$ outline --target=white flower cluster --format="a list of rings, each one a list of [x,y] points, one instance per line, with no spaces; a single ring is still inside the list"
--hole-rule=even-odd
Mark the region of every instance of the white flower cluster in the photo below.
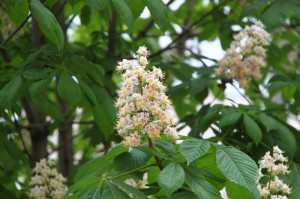
[[[287,199],[287,194],[288,196],[291,192],[291,188],[288,187],[283,181],[279,179],[278,174],[283,174],[281,175],[289,174],[288,166],[283,163],[287,162],[287,158],[282,155],[283,151],[276,146],[274,147],[273,148],[273,156],[271,156],[269,151],[263,156],[261,160],[259,160],[259,170],[257,183],[258,183],[257,187],[262,197],[265,199],[271,198],[272,199]],[[268,183],[265,186],[261,184],[259,184],[262,178],[264,178],[268,179]]]
[[[224,77],[228,79],[235,79],[238,81],[241,88],[247,89],[248,85],[252,78],[258,81],[261,77],[260,68],[266,65],[264,61],[266,56],[266,51],[263,47],[269,45],[270,41],[270,37],[269,33],[265,31],[264,26],[259,20],[258,22],[251,26],[246,26],[240,33],[234,36],[234,40],[231,44],[230,48],[226,51],[225,55],[219,62],[219,67],[215,71],[216,76],[220,77]]]
[[[65,179],[60,173],[58,173],[56,169],[50,169],[51,163],[49,160],[43,159],[41,161],[37,163],[34,169],[34,171],[35,175],[31,178],[31,180],[30,184],[32,187],[30,194],[30,198],[39,199],[62,199],[68,188],[64,185]]]
[[[123,137],[125,145],[129,147],[139,146],[144,139],[148,137],[155,140],[160,138],[161,133],[163,133],[174,140],[178,140],[178,134],[175,127],[176,123],[176,119],[171,110],[173,109],[170,101],[165,94],[166,88],[161,81],[164,77],[164,75],[161,69],[154,67],[150,70],[145,70],[145,68],[148,63],[147,56],[149,53],[145,47],[140,47],[137,52],[136,59],[137,57],[137,63],[129,60],[124,60],[118,63],[117,69],[122,75],[123,83],[118,91],[118,98],[116,102],[116,106],[118,110],[118,121],[116,127],[118,134]]]

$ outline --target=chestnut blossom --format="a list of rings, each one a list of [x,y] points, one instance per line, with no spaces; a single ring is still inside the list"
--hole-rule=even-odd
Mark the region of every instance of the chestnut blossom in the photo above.
[[[58,173],[56,169],[50,169],[51,163],[49,160],[43,159],[41,161],[37,163],[33,171],[34,171],[35,174],[31,179],[30,185],[32,186],[30,193],[30,198],[34,198],[39,199],[41,198],[46,199],[62,199],[64,196],[67,190],[67,188],[64,184],[66,180],[65,179],[60,173]]]
[[[245,27],[241,32],[234,36],[234,40],[231,44],[230,48],[226,51],[225,55],[219,62],[219,67],[215,71],[216,76],[221,77],[228,79],[235,79],[239,82],[239,86],[242,88],[247,89],[250,82],[252,78],[258,81],[261,77],[260,68],[265,66],[266,51],[263,47],[269,45],[270,41],[270,36],[268,32],[266,32],[262,23],[258,21],[253,25]]]
[[[172,112],[173,108],[169,99],[165,94],[166,88],[161,81],[164,77],[164,73],[158,67],[152,67],[152,70],[146,70],[145,68],[148,63],[147,56],[150,54],[145,46],[139,48],[135,57],[137,58],[137,62],[128,60],[124,60],[118,63],[117,71],[121,73],[123,82],[120,87],[115,105],[118,111],[117,115],[118,119],[116,126],[117,132],[124,139],[124,143],[128,148],[141,145],[143,140],[147,140],[145,138],[155,139],[160,139],[162,134],[164,134],[172,140],[177,140],[179,137],[175,127],[176,123],[176,119]]]
[[[259,163],[258,177],[257,182],[257,187],[259,191],[261,196],[265,199],[274,198],[274,199],[285,198],[291,193],[291,188],[281,180],[278,176],[278,174],[279,174],[283,175],[291,173],[288,169],[288,166],[284,164],[288,161],[286,157],[283,156],[283,152],[278,146],[274,146],[273,149],[273,153],[271,157],[270,152],[270,151],[267,152],[258,163]],[[260,182],[262,178],[264,178],[268,180],[267,184],[260,184]]]

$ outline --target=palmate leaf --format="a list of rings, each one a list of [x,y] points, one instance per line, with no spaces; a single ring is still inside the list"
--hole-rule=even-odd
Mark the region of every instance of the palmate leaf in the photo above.
[[[118,186],[122,189],[132,194],[139,199],[147,199],[147,197],[144,193],[137,189],[119,180],[115,180],[117,179],[111,181],[113,182],[113,183]]]
[[[210,147],[210,143],[208,141],[196,139],[189,139],[180,144],[180,151],[187,161],[188,166],[191,162],[192,162],[205,154],[206,154]]]
[[[118,171],[123,171],[123,172],[138,168],[146,164],[150,158],[151,156],[148,154],[134,148],[129,152],[125,152],[119,155],[114,159],[114,163],[115,167]],[[123,163],[127,162],[126,163],[126,164]]]
[[[260,128],[256,122],[249,116],[247,114],[243,114],[244,124],[245,129],[247,134],[253,139],[256,144],[257,145],[262,139],[262,133]]]
[[[107,8],[109,5],[109,0],[84,0],[87,5],[89,6],[92,11],[102,10]]]
[[[42,79],[44,80],[37,81],[32,84],[29,90],[30,96],[33,97],[38,95],[44,90],[48,87],[51,82],[51,79]]]
[[[28,2],[27,0],[15,0],[11,2],[9,1],[4,1],[5,7],[6,7],[9,14],[9,17],[17,24],[21,24],[25,19],[28,15],[29,11],[29,7]]]
[[[17,77],[13,79],[6,85],[4,87],[0,92],[0,102],[2,107],[10,109],[13,104],[16,100],[20,97],[23,85],[23,79],[21,76],[17,76]]]
[[[212,199],[216,198],[217,199],[221,198],[219,190],[214,186],[210,183],[201,177],[197,171],[198,170],[193,170],[192,168],[186,167],[185,170],[185,181],[193,192],[198,196],[201,198],[208,198]]]
[[[51,42],[61,51],[64,45],[64,37],[63,32],[60,26],[52,12],[45,7],[40,1],[41,0],[29,0],[29,7],[32,14],[33,18],[37,21],[40,28],[45,37]]]
[[[107,199],[128,199],[126,198],[130,199],[130,197],[117,186],[108,181],[103,182],[105,183],[104,188],[102,195],[101,199],[102,198]]]
[[[176,151],[174,145],[171,143],[167,141],[163,140],[153,140],[153,142],[154,146],[161,149],[167,153],[170,154],[175,154]]]
[[[131,29],[133,22],[133,17],[132,12],[128,4],[125,0],[112,0],[113,5],[116,10],[116,11],[120,17],[125,23],[128,27],[130,29]]]
[[[246,188],[247,189],[251,192],[252,188],[255,184],[257,177],[257,171],[258,169],[256,163],[248,156],[242,152],[238,150],[233,147],[229,147],[220,145],[215,145],[216,147],[216,158],[218,167],[220,170],[228,180]]]
[[[162,31],[166,31],[169,25],[169,22],[167,16],[166,9],[167,9],[165,4],[164,4],[162,0],[144,0],[145,5],[146,5],[149,10],[151,14],[151,16]]]
[[[256,187],[257,186],[252,186],[252,193],[247,189],[245,187],[241,186],[229,181],[227,181],[226,184],[226,190],[227,196],[231,199],[242,199],[240,198],[247,199],[261,199],[261,197]]]
[[[170,195],[171,194],[182,186],[184,182],[185,176],[183,168],[178,164],[176,163],[170,163],[169,165],[162,170],[158,177],[157,181],[160,186]]]
[[[82,93],[79,85],[67,72],[63,71],[60,76],[57,88],[58,93],[61,98],[72,104],[75,104],[79,102],[82,96]]]
[[[240,112],[235,112],[237,113],[227,114],[220,120],[219,124],[220,128],[228,127],[229,126],[233,125],[238,122],[238,121],[242,115],[242,113]]]

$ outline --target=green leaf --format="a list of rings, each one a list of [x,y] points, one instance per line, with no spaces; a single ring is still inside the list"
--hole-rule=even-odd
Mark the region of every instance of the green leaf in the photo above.
[[[29,7],[28,2],[27,0],[16,0],[12,3],[5,3],[8,1],[4,1],[4,2],[6,5],[9,16],[16,24],[21,24],[25,19],[28,15],[29,11]]]
[[[128,199],[126,198],[130,199],[130,197],[126,194],[119,188],[115,185],[108,181],[105,181],[105,184],[104,189],[102,195],[101,199],[102,198],[107,199]]]
[[[256,163],[248,156],[242,152],[232,147],[230,147],[219,145],[215,145],[217,149],[216,152],[216,156],[217,164],[220,170],[228,180],[242,186],[246,188],[250,191],[255,184],[257,177],[257,171],[258,169]]]
[[[91,189],[89,189],[82,194],[80,196],[78,199],[101,199],[100,186],[98,187],[98,186]]]
[[[289,194],[289,199],[297,199],[299,197],[300,193],[300,165],[294,162],[293,163],[290,169],[291,171],[290,175],[289,175],[291,178],[291,182],[292,182],[290,186],[292,189],[292,191],[290,195]]]
[[[131,186],[119,180],[115,179],[111,181],[113,182],[113,183],[118,186],[122,189],[134,195],[136,198],[141,199],[147,199],[147,196],[142,192],[134,187]]]
[[[180,192],[172,194],[170,198],[173,199],[199,199],[193,192],[189,192],[185,191],[186,192]]]
[[[53,75],[53,71],[50,70],[45,68],[39,67],[29,67],[31,68],[27,68],[22,71],[22,75],[25,79],[34,80],[39,80],[47,78],[49,78]]]
[[[15,102],[20,96],[22,91],[23,84],[23,80],[21,76],[17,76],[17,77],[13,79],[7,84],[4,87],[0,92],[1,107],[6,108],[10,109]]]
[[[82,96],[81,90],[79,85],[68,73],[63,71],[60,76],[59,79],[57,90],[60,97],[68,102],[72,104],[75,104],[79,102]]]
[[[148,154],[134,148],[129,152],[125,152],[117,156],[114,160],[114,164],[116,169],[123,172],[135,169],[140,167],[146,164],[150,158],[151,156]],[[123,163],[126,162],[126,164]]]
[[[131,10],[129,6],[125,0],[112,0],[113,5],[121,19],[125,22],[129,29],[131,29],[133,22],[133,16]]]
[[[262,138],[262,133],[260,128],[254,120],[246,114],[243,115],[244,122],[244,126],[247,134],[253,139],[256,144],[257,146],[260,141],[261,143]]]
[[[89,177],[81,179],[79,180],[81,181],[76,181],[76,183],[70,187],[65,195],[67,196],[71,196],[71,198],[75,198],[77,199],[78,197],[84,199],[84,197],[85,196],[90,195],[88,196],[95,196],[99,194],[97,190],[98,187],[102,185],[101,184],[102,180],[97,176],[89,176]],[[85,198],[89,198],[87,197],[85,197]],[[89,197],[91,198],[93,197]]]
[[[184,182],[185,176],[183,168],[178,164],[176,163],[170,163],[169,165],[162,170],[158,177],[157,181],[160,186],[169,194],[171,194],[182,186]]]
[[[169,25],[169,23],[166,12],[166,7],[162,0],[144,0],[145,5],[146,5],[149,10],[151,14],[152,19],[153,18],[155,22],[163,32],[166,31]]]
[[[92,105],[94,105],[98,104],[97,99],[93,91],[90,87],[91,86],[87,85],[84,81],[80,80],[80,84],[79,84],[82,90],[89,101]]]
[[[128,3],[130,7],[134,18],[136,18],[140,16],[143,11],[145,7],[144,3],[142,1],[130,0],[129,1]]]
[[[124,152],[128,150],[129,149],[121,145],[118,145],[110,150],[105,156],[100,156],[102,157],[95,158],[87,162],[81,166],[79,168],[74,178],[75,181],[77,181],[81,179],[90,176],[94,176],[92,175],[98,176],[102,173],[106,166],[111,165],[112,165],[112,161],[115,157]]]
[[[259,121],[263,124],[267,131],[268,132],[272,130],[278,129],[277,128],[277,122],[274,118],[263,113],[259,113],[257,117]]]
[[[37,21],[40,28],[45,37],[51,42],[61,51],[64,45],[64,35],[62,30],[60,26],[52,12],[47,9],[39,0],[29,0],[29,4],[30,10],[34,19]]]
[[[226,184],[226,190],[227,196],[231,199],[242,199],[240,198],[247,199],[261,199],[261,197],[256,187],[254,186],[252,187],[253,191],[251,192],[247,189],[246,188],[229,181],[227,181]]]
[[[167,141],[163,140],[153,140],[153,143],[156,147],[161,149],[169,154],[175,154],[176,151],[174,145],[171,143]]]
[[[103,104],[97,104],[97,105],[93,107],[93,113],[95,120],[96,123],[98,127],[101,131],[104,134],[105,138],[109,138],[109,136],[111,136],[114,130],[108,117],[107,116],[107,112],[106,112],[104,107]]]
[[[190,139],[183,141],[180,145],[180,151],[187,161],[188,166],[191,162],[192,162],[205,154],[206,154],[210,147],[210,143],[208,141],[196,139]]]
[[[93,12],[98,10],[102,10],[106,9],[109,5],[109,0],[84,0],[85,2],[90,8]]]
[[[288,128],[283,124],[279,122],[277,123],[278,127],[277,133],[280,139],[279,142],[279,147],[288,153],[290,157],[293,157],[297,150],[297,142],[294,135],[290,129]],[[272,134],[274,133],[272,132],[271,132]],[[275,146],[274,144],[273,146]]]
[[[33,97],[38,95],[44,90],[48,87],[52,80],[50,79],[42,79],[44,80],[37,81],[32,84],[29,90],[30,96]]]
[[[231,126],[237,123],[240,118],[242,114],[241,112],[236,112],[231,114],[227,114],[220,120],[219,124],[220,128],[222,128],[226,127]]]
[[[201,177],[197,171],[188,167],[186,168],[185,169],[185,181],[193,192],[199,197],[202,198],[207,198],[212,199],[216,198],[217,199],[221,198],[219,190],[214,186],[210,183]]]

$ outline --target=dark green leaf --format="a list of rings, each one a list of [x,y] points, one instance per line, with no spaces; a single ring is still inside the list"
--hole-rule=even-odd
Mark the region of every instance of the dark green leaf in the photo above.
[[[153,143],[155,146],[161,149],[169,154],[174,154],[175,152],[175,148],[173,144],[167,141],[163,140],[154,140]]]
[[[156,23],[162,31],[166,31],[169,25],[169,23],[166,12],[166,7],[162,0],[144,0],[145,5],[146,5],[150,12],[152,17]]]
[[[125,152],[117,156],[114,160],[114,164],[116,169],[123,172],[135,169],[140,167],[146,164],[150,158],[150,155],[134,148],[129,152]],[[127,162],[126,163],[126,164],[123,163]]]
[[[229,181],[227,181],[226,184],[226,192],[229,198],[232,199],[242,199],[240,198],[247,199],[261,199],[261,197],[256,187],[254,186],[252,187],[253,191],[251,192],[247,189],[246,188]]]
[[[0,91],[0,95],[1,105],[3,108],[7,108],[10,109],[11,107],[20,96],[21,94],[23,83],[23,79],[21,76],[17,76],[17,77],[13,79]]]
[[[37,22],[41,30],[47,39],[51,42],[61,51],[64,45],[64,35],[62,30],[60,26],[52,12],[47,9],[39,0],[29,0],[29,5],[32,15]]]
[[[29,7],[28,2],[27,0],[16,0],[12,3],[6,3],[8,1],[4,1],[6,4],[7,10],[9,14],[9,17],[17,24],[21,24],[25,19],[28,15],[29,11]]]
[[[108,181],[105,181],[105,184],[104,189],[102,195],[101,199],[102,198],[107,199],[128,199],[126,198],[130,199],[130,197],[126,194],[119,188],[115,185]]]
[[[257,145],[262,139],[262,133],[260,128],[254,120],[246,114],[243,115],[245,129],[247,134],[253,139],[256,144]]]
[[[89,6],[92,11],[102,10],[107,8],[109,5],[109,0],[84,0],[87,5]]]
[[[58,93],[61,98],[72,104],[75,104],[79,102],[82,96],[81,90],[79,85],[68,73],[63,71],[60,76],[57,88]]]
[[[29,90],[30,96],[33,97],[38,95],[44,90],[48,87],[52,80],[50,79],[45,79],[41,80],[34,82],[31,86]]]
[[[116,180],[116,179],[112,181],[114,184],[118,186],[122,189],[132,194],[139,199],[147,199],[147,197],[144,193],[137,189],[119,180]]]
[[[231,114],[227,114],[220,120],[219,124],[220,128],[222,128],[226,127],[231,126],[237,123],[240,118],[242,114],[241,112],[236,112]]]
[[[188,167],[186,168],[185,169],[185,181],[193,192],[199,197],[202,198],[208,198],[212,199],[216,198],[221,198],[219,190],[210,183],[201,177],[197,171]]]
[[[133,22],[133,16],[130,8],[127,2],[128,1],[122,0],[112,0],[113,5],[121,19],[125,22],[129,29],[131,29]]]

